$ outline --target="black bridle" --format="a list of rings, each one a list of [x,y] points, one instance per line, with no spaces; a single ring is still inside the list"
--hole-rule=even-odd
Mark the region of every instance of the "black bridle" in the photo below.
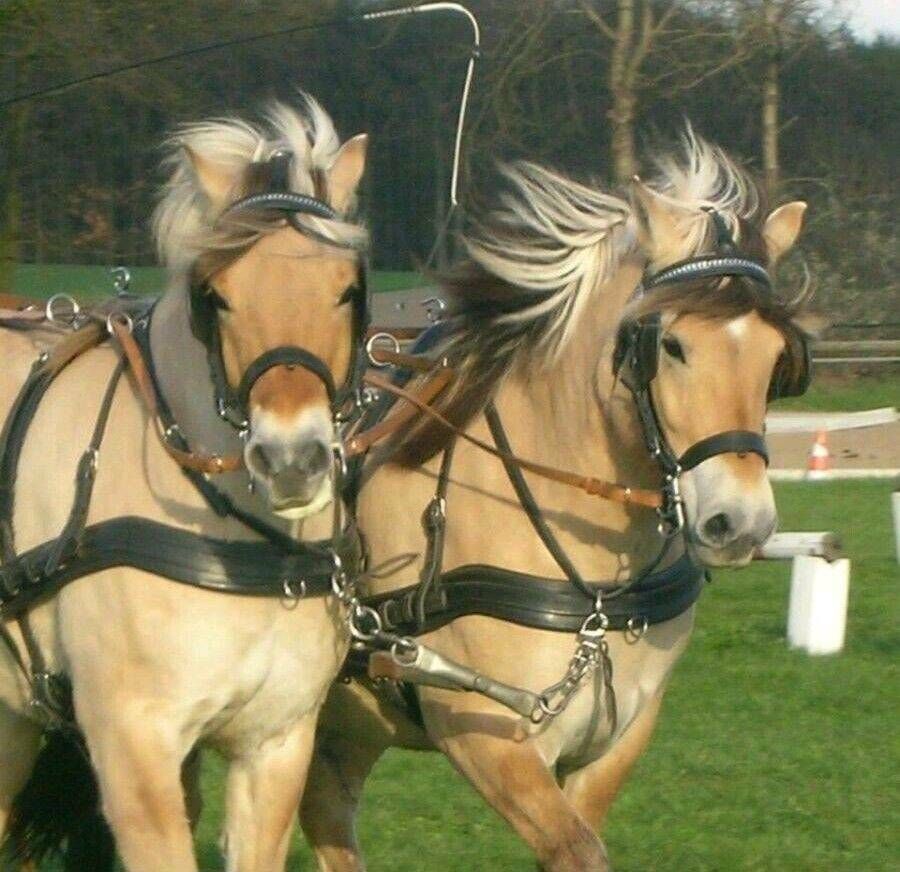
[[[652,313],[635,320],[625,320],[620,327],[613,356],[613,372],[622,379],[633,395],[645,442],[652,457],[657,461],[664,476],[664,504],[659,511],[664,522],[672,532],[684,526],[684,516],[678,477],[714,456],[731,453],[759,455],[768,466],[769,455],[763,434],[755,431],[729,430],[714,434],[695,443],[678,456],[672,450],[661,428],[650,388],[657,371],[662,332],[660,313]],[[772,282],[765,267],[755,260],[740,255],[725,222],[717,211],[708,210],[716,231],[718,253],[691,258],[669,266],[644,279],[636,291],[638,296],[661,287],[707,279],[734,277],[750,279],[761,304],[771,303],[773,296]],[[784,359],[780,359],[770,382],[767,400],[803,394],[808,387],[810,379],[810,356],[808,339],[799,328],[791,327]],[[792,378],[790,362],[786,357],[799,354],[800,363]]]
[[[292,345],[276,347],[261,354],[248,365],[236,389],[230,384],[224,363],[217,311],[228,308],[228,303],[208,280],[193,284],[190,293],[191,330],[206,348],[216,409],[221,418],[245,435],[249,428],[249,398],[254,385],[269,370],[279,366],[303,368],[317,377],[325,387],[333,419],[340,422],[357,405],[366,366],[365,335],[369,326],[371,309],[367,262],[362,259],[357,282],[345,292],[341,302],[352,302],[353,314],[351,356],[346,378],[338,386],[327,363],[307,349]],[[305,226],[299,216],[306,215],[331,221],[340,220],[339,214],[322,199],[289,190],[290,151],[277,151],[267,161],[270,190],[250,195],[235,202],[223,214],[228,215],[249,211],[271,211],[283,213],[291,227],[299,233],[329,245],[345,247]]]

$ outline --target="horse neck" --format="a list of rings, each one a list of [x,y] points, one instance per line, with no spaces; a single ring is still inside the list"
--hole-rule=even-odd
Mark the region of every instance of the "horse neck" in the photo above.
[[[242,453],[243,444],[234,429],[219,417],[214,406],[214,393],[205,346],[194,336],[191,330],[188,295],[182,287],[173,287],[166,292],[156,305],[151,323],[150,347],[159,388],[175,420],[194,451],[219,454]],[[301,522],[286,521],[273,514],[262,497],[250,491],[248,473],[243,469],[236,472],[221,474],[213,477],[213,484],[230,497],[237,507],[261,518],[271,525],[297,538],[310,541],[326,538],[331,534],[331,512],[326,510]]]
[[[640,278],[640,265],[626,262],[611,282],[599,289],[597,305],[587,307],[581,323],[557,361],[548,370],[537,373],[526,365],[511,374],[498,392],[496,403],[515,452],[549,465],[632,486],[653,488],[659,486],[659,471],[648,455],[630,391],[612,374],[612,358],[619,316]],[[527,478],[539,505],[548,510],[548,520],[585,577],[611,578],[625,566],[631,570],[655,555],[659,545],[656,514],[644,508],[625,508],[622,504],[587,496],[577,489],[531,476]],[[565,519],[554,525],[553,518]]]

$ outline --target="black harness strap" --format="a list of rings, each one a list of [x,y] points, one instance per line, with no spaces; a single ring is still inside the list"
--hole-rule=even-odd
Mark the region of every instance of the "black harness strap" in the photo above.
[[[120,358],[110,378],[103,398],[90,442],[78,464],[75,480],[76,484],[75,496],[68,520],[59,537],[53,544],[42,573],[51,578],[64,561],[77,549],[81,535],[85,527],[98,466],[99,452],[111,410],[116,390],[126,365],[125,358]]]
[[[292,346],[282,346],[269,350],[258,357],[246,368],[236,393],[236,399],[242,409],[248,409],[250,392],[257,381],[272,368],[279,366],[294,367],[299,365],[308,370],[318,377],[325,387],[329,402],[333,404],[336,396],[336,388],[331,371],[320,358],[303,348]]]
[[[7,574],[16,592],[2,603],[4,615],[18,616],[72,580],[111,568],[129,566],[179,582],[215,591],[255,596],[277,597],[320,596],[330,592],[334,563],[329,553],[287,553],[272,543],[256,540],[225,540],[202,535],[136,516],[125,516],[87,526],[81,536],[77,552],[50,575],[45,575],[42,569],[55,542],[44,543],[21,554],[16,565],[17,572]],[[349,535],[339,546],[342,556],[351,567],[360,554],[356,536]]]
[[[569,581],[591,601],[595,600],[595,594],[588,586],[550,529],[528,485],[520,468],[506,459],[502,458],[504,467],[518,499],[530,522],[548,551]],[[484,413],[493,439],[500,450],[507,453],[512,453],[512,449],[494,403],[490,402],[487,406]]]
[[[687,449],[678,462],[682,471],[691,470],[707,459],[719,455],[729,453],[745,454],[754,453],[761,457],[768,466],[769,456],[764,438],[761,434],[752,431],[734,430],[720,432],[698,442]]]
[[[696,603],[704,586],[704,571],[685,554],[665,569],[646,575],[639,581],[624,588],[611,583],[595,582],[586,583],[591,599],[586,602],[583,592],[557,579],[545,578],[488,565],[475,564],[458,567],[441,574],[441,600],[430,599],[425,605],[425,620],[421,623],[414,607],[417,585],[369,597],[366,602],[379,611],[387,629],[393,632],[416,634],[431,632],[462,616],[475,614],[487,616],[542,630],[577,632],[590,612],[592,600],[608,591],[620,591],[616,597],[603,598],[603,612],[609,620],[609,629],[639,632],[644,628],[676,617]]]

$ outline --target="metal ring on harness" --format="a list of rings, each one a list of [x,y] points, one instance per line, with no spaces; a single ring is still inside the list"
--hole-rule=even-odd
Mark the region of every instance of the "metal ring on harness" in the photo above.
[[[47,320],[55,324],[72,324],[81,311],[80,305],[73,297],[65,293],[57,293],[50,297],[47,301],[45,308],[45,315]],[[68,310],[58,311],[58,303],[64,303],[68,304]]]
[[[419,653],[419,647],[417,643],[408,637],[401,637],[391,645],[390,652],[392,659],[399,665],[403,665],[408,666],[414,663]]]
[[[394,354],[399,354],[401,350],[399,340],[391,334],[386,332],[379,332],[372,335],[367,341],[365,345],[366,355],[372,366],[381,369],[390,367],[391,363],[378,361],[373,355],[375,343],[379,341],[388,341],[391,345],[391,349]]]
[[[303,578],[297,583],[285,579],[283,583],[283,590],[285,597],[291,600],[296,600],[304,598],[307,593],[307,583]]]
[[[638,618],[633,616],[628,619],[624,632],[625,640],[633,643],[639,641],[645,634],[649,626],[649,622],[647,616],[642,616]]]
[[[115,325],[122,326],[130,334],[133,329],[133,320],[130,315],[124,312],[112,312],[107,316],[106,323],[106,328],[107,332],[110,336],[114,335],[114,329]]]

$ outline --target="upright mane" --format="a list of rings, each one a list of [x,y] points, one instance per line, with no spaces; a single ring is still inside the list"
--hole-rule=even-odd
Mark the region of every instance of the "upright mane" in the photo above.
[[[444,352],[460,375],[435,405],[460,427],[481,411],[501,378],[516,366],[548,367],[565,352],[587,307],[604,305],[603,290],[625,259],[637,250],[639,219],[635,203],[531,163],[523,162],[501,168],[507,186],[496,207],[475,218],[462,240],[465,258],[441,278],[442,289],[449,299],[453,326]],[[691,257],[712,250],[716,242],[706,208],[718,210],[745,254],[764,258],[760,226],[764,213],[757,186],[722,150],[706,142],[688,127],[677,150],[655,159],[655,173],[647,185],[677,208],[684,247],[681,257]],[[441,426],[419,420],[404,437],[396,456],[402,463],[418,466],[446,445],[448,434]],[[651,270],[664,264],[647,264]]]
[[[165,144],[166,152],[162,165],[170,171],[153,216],[153,231],[161,261],[177,279],[185,277],[200,254],[213,258],[211,269],[220,268],[236,258],[263,235],[283,225],[283,216],[243,213],[238,216],[222,216],[230,203],[268,187],[267,161],[275,151],[288,149],[292,154],[289,183],[292,191],[328,200],[327,175],[341,146],[331,118],[316,100],[302,92],[297,108],[278,101],[270,103],[261,120],[254,122],[235,117],[213,118],[180,126]],[[343,220],[332,221],[306,215],[300,220],[314,233],[344,246],[359,248],[366,242],[365,230],[350,221],[352,210]],[[220,167],[236,180],[224,203],[213,203],[200,184],[191,155]]]

